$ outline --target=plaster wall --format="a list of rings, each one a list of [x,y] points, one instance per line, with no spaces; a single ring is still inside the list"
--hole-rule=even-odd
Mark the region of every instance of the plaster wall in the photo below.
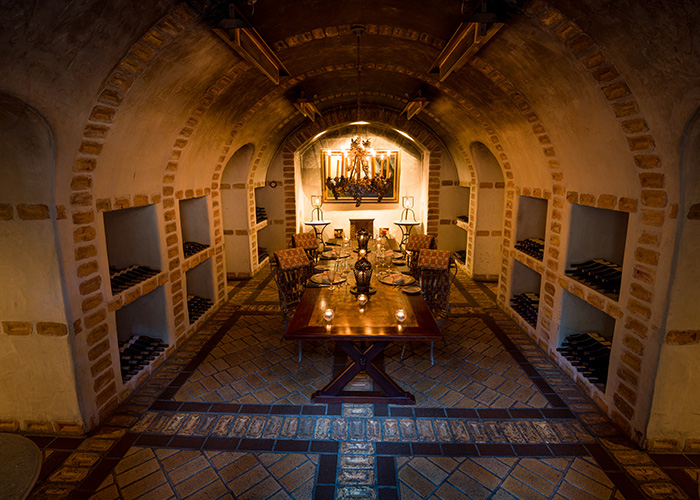
[[[682,190],[682,200],[673,276],[669,296],[668,312],[664,330],[665,341],[660,347],[660,360],[653,395],[653,401],[646,438],[652,443],[672,439],[689,447],[697,445],[700,441],[700,400],[692,389],[700,384],[700,316],[698,311],[700,272],[698,264],[698,249],[700,245],[700,222],[693,213],[700,201],[700,172],[698,168],[700,161],[700,113],[696,111],[687,126],[680,145]],[[677,419],[677,415],[687,415],[687,418]]]
[[[377,203],[363,201],[360,207],[356,207],[352,202],[328,202],[323,204],[324,219],[333,222],[326,228],[325,238],[332,237],[332,229],[343,228],[346,235],[350,233],[350,219],[374,219],[374,229],[388,228],[392,238],[400,243],[402,231],[392,222],[399,219],[403,209],[400,203],[401,196],[409,195],[414,196],[414,210],[418,221],[425,223],[426,212],[424,207],[426,202],[421,195],[422,186],[426,181],[426,175],[423,165],[423,160],[414,153],[380,136],[373,136],[372,146],[376,150],[400,150],[400,169],[399,201],[395,203],[384,201]],[[322,193],[321,149],[340,149],[347,148],[350,142],[351,134],[340,137],[324,140],[323,144],[315,144],[302,153],[300,159],[301,184],[303,191],[303,197],[297,199],[297,207],[302,209],[303,218],[299,220],[300,230],[306,232],[310,228],[302,223],[311,220],[311,196]],[[419,227],[414,229],[416,233],[425,231]]]
[[[95,195],[99,198],[129,194],[159,192],[166,166],[171,156],[174,143],[196,105],[198,97],[213,83],[211,75],[225,70],[232,60],[230,53],[210,34],[198,29],[193,29],[169,45],[134,84],[121,105],[111,126],[108,139],[102,149],[99,166],[95,176]],[[190,188],[195,185],[209,184],[204,179],[211,179],[226,133],[225,127],[218,128],[217,120],[205,121],[200,133],[190,140],[195,147],[185,148],[186,154],[178,173],[178,184]],[[194,172],[198,180],[195,184],[187,172]]]
[[[8,96],[0,95],[0,201],[11,216],[0,223],[0,362],[0,418],[19,421],[24,429],[27,421],[44,422],[51,421],[80,422],[80,409],[75,389],[75,377],[72,362],[71,340],[65,308],[63,287],[60,269],[60,252],[57,244],[55,222],[56,212],[53,206],[53,174],[55,146],[52,132],[42,117],[30,107]],[[51,325],[51,330],[46,330],[45,325]]]

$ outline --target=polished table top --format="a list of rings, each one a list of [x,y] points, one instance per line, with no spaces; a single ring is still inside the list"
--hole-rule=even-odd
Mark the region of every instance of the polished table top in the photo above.
[[[400,287],[380,283],[373,278],[372,285],[377,291],[363,308],[358,305],[356,296],[349,293],[346,286],[330,291],[328,287],[314,288],[307,288],[284,336],[285,340],[373,340],[396,341],[433,341],[442,339],[442,334],[421,294],[408,295],[402,292]],[[333,309],[335,314],[329,328],[323,314],[327,308]],[[406,320],[400,325],[395,315],[397,309],[404,309],[406,313]],[[355,278],[348,276],[353,283]]]

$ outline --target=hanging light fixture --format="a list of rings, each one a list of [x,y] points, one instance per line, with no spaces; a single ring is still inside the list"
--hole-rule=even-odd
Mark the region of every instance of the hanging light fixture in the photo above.
[[[351,138],[349,149],[345,152],[345,158],[349,171],[347,177],[342,174],[326,178],[326,186],[337,200],[340,196],[348,196],[354,199],[356,206],[360,206],[363,197],[376,196],[376,201],[380,202],[390,189],[393,179],[380,174],[373,174],[372,167],[376,153],[371,146],[371,139],[360,137],[359,132],[361,104],[361,78],[360,49],[360,36],[365,32],[365,26],[356,25],[351,28],[357,39],[357,114],[356,118],[357,128],[355,137]]]

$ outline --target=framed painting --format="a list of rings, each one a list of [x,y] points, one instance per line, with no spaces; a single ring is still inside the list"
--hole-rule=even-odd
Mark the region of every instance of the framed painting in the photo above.
[[[389,181],[389,188],[386,195],[382,198],[382,202],[395,203],[399,202],[400,158],[398,150],[377,150],[375,156],[371,158],[370,171],[371,176],[383,174]],[[321,151],[322,157],[322,171],[323,203],[342,202],[355,202],[351,196],[340,196],[336,200],[331,190],[326,187],[325,182],[328,177],[334,178],[343,176],[348,177],[352,170],[351,158],[346,157],[343,150],[335,150],[325,149]],[[376,194],[362,197],[362,202],[376,202]]]

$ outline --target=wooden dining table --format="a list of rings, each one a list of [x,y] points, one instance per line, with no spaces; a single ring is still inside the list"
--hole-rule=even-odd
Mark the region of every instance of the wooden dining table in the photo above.
[[[373,278],[372,285],[377,292],[369,296],[369,302],[361,308],[355,295],[349,293],[347,285],[330,291],[328,287],[307,288],[284,336],[284,340],[303,341],[334,341],[336,346],[346,355],[349,361],[343,370],[337,370],[331,382],[311,396],[312,403],[385,403],[401,405],[415,405],[414,395],[403,390],[385,371],[380,361],[385,350],[392,342],[404,342],[419,341],[432,342],[442,339],[442,334],[421,294],[405,294],[401,287],[384,284]],[[377,390],[347,390],[346,386],[361,372],[365,372],[375,383]],[[397,321],[396,312],[399,308],[405,310],[405,321]],[[328,308],[334,311],[333,320],[327,321],[323,314]],[[347,277],[354,283],[355,278]]]

